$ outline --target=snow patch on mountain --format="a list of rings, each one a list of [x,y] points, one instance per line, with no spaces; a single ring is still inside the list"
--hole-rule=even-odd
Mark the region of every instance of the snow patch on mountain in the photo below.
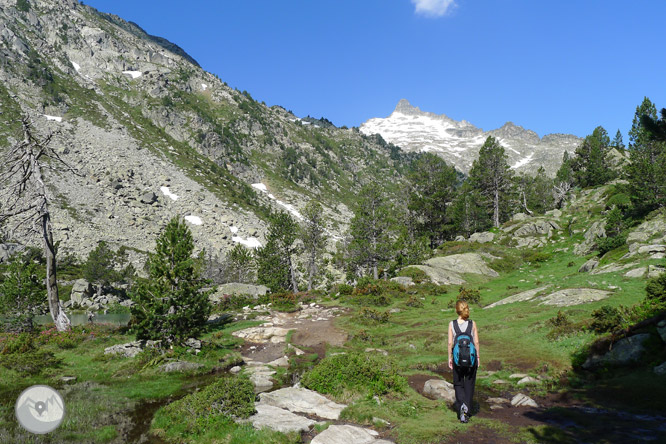
[[[360,131],[366,135],[380,134],[383,139],[400,147],[405,151],[430,152],[438,155],[464,173],[469,172],[480,148],[489,136],[494,136],[505,149],[509,163],[514,169],[530,173],[536,171],[540,165],[545,167],[547,174],[554,175],[559,167],[564,151],[574,152],[582,140],[575,136],[560,134],[550,134],[541,138],[534,132],[508,122],[499,129],[486,132],[464,120],[456,121],[443,114],[439,115],[423,111],[413,106],[406,100],[402,98],[391,115],[385,118],[372,118],[360,126]]]

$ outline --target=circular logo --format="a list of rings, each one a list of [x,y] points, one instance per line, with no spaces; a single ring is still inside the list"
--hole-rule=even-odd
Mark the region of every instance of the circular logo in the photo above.
[[[62,421],[65,411],[63,399],[59,393],[49,386],[43,385],[35,385],[24,390],[19,397],[15,406],[15,413],[20,425],[28,431],[37,434],[44,434],[52,431],[58,427]]]

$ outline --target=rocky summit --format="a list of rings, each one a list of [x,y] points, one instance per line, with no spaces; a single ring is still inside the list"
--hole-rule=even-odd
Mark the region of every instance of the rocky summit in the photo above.
[[[439,155],[463,173],[467,173],[478,156],[479,150],[489,135],[495,137],[505,149],[511,167],[518,172],[536,171],[542,165],[547,173],[553,177],[561,163],[563,154],[567,150],[571,155],[582,140],[576,136],[564,134],[548,134],[541,138],[534,132],[508,122],[499,129],[485,131],[464,120],[457,121],[445,115],[422,111],[417,107],[412,106],[406,99],[401,99],[391,115],[385,118],[373,118],[360,125],[360,131],[366,134],[379,134],[387,141],[396,145],[409,152],[432,152]]]

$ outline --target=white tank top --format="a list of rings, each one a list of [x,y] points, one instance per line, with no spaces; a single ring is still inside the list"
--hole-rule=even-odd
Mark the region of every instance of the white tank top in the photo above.
[[[459,324],[457,320],[453,320],[450,324],[455,338],[455,329],[453,323],[457,321],[460,331],[464,333],[468,326],[469,320],[466,320]],[[473,329],[471,333],[470,331],[470,334],[473,338]]]

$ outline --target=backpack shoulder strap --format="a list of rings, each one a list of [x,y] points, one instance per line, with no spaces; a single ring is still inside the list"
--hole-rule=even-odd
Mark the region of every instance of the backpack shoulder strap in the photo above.
[[[470,336],[472,336],[473,328],[473,321],[470,319],[467,326],[465,333],[466,334]]]
[[[456,336],[460,335],[462,333],[459,326],[457,322],[457,320],[453,320],[452,322],[455,335]]]

